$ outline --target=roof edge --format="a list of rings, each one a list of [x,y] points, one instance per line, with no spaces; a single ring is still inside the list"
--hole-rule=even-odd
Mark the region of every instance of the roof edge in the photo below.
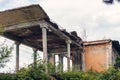
[[[87,41],[83,42],[84,47],[85,46],[89,45],[102,44],[112,42],[112,40],[110,39],[106,39],[102,40],[98,40],[92,41]]]
[[[45,15],[49,18],[49,16],[47,14],[39,4],[33,4],[29,5],[20,7],[12,8],[13,9],[8,9],[1,11],[0,12],[0,13],[12,11],[16,10],[21,9],[27,8],[35,6],[39,6],[39,8],[43,11]]]

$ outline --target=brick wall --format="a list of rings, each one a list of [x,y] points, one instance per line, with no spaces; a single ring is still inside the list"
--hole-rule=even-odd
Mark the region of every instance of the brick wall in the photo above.
[[[85,71],[90,70],[91,69],[99,72],[103,71],[107,69],[109,63],[108,62],[110,58],[109,52],[110,54],[110,50],[109,45],[110,47],[109,43],[104,43],[102,44],[97,44],[87,45],[84,47],[85,51]]]

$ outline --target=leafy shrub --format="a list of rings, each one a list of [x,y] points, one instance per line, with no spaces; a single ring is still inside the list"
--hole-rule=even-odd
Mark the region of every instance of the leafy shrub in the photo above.
[[[86,72],[82,72],[78,71],[79,72],[68,72],[60,74],[58,74],[55,76],[57,80],[95,80],[95,79],[98,74],[97,72],[90,71]]]
[[[0,46],[0,68],[3,68],[4,67],[6,62],[8,62],[11,56],[11,55],[13,48],[13,47],[4,46]]]
[[[67,72],[59,74],[54,75],[54,77],[58,80],[120,80],[120,69],[111,68],[110,67],[107,71],[99,73],[94,71],[82,72],[78,71],[80,72]]]
[[[0,74],[0,80],[120,80],[120,68],[116,68],[112,67],[107,70],[107,71],[99,73],[91,70],[86,72],[79,71],[63,72],[56,72],[55,70],[55,73],[53,67],[52,65],[51,67],[49,63],[48,67],[49,65],[48,70],[48,71],[50,71],[47,75],[45,72],[45,65],[41,64],[41,61],[38,65],[38,62],[36,66],[32,65],[30,65],[26,68],[23,68],[19,70],[16,74]],[[53,69],[51,72],[49,69]]]
[[[1,73],[0,76],[0,80],[16,80],[16,75],[14,74],[5,74]]]
[[[101,73],[99,73],[99,75],[96,80],[120,80],[120,69],[110,68],[105,72]]]
[[[45,73],[45,66],[41,64],[37,64],[36,66],[32,65],[28,66],[28,68],[23,68],[19,71],[17,73],[17,79],[20,80],[50,80],[49,77],[50,76]]]

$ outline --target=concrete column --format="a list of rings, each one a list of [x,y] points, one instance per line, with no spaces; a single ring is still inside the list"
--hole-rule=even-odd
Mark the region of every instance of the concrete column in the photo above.
[[[70,48],[71,40],[66,41],[67,43],[67,63],[68,71],[70,71],[70,57],[71,49]]]
[[[82,53],[82,71],[85,71],[85,53]]]
[[[78,57],[77,62],[78,60],[77,66],[77,70],[79,70],[80,72],[82,65],[82,60],[81,62],[82,58],[81,60],[81,54],[79,50],[77,50],[77,59]]]
[[[74,52],[74,65],[73,69],[74,71],[78,71],[78,67],[80,69],[78,66],[79,63],[78,58],[78,51],[76,49]]]
[[[33,56],[34,60],[33,61],[35,67],[37,63],[36,64],[37,58],[37,49],[33,48]]]
[[[16,73],[19,69],[19,47],[20,43],[19,42],[15,42],[16,46]]]
[[[73,51],[72,54],[72,68],[75,63],[73,62],[75,62],[74,53]]]
[[[57,55],[59,56],[60,67],[59,71],[62,72],[63,72],[63,55],[61,54]]]
[[[109,47],[106,43],[106,68],[108,69],[110,64],[109,63],[109,56],[110,58],[109,51]]]
[[[48,73],[48,69],[47,64],[48,60],[47,47],[47,31],[45,27],[42,27],[42,35],[43,47],[43,60],[45,65],[46,73]]]
[[[48,60],[51,65],[49,65],[55,68],[53,69],[49,69],[48,71],[49,73],[53,73],[53,70],[55,72],[56,71],[55,62],[55,54],[53,53],[49,53],[48,56],[49,54],[48,59]]]
[[[53,65],[55,65],[55,54],[51,54],[53,53],[49,54],[49,62]]]

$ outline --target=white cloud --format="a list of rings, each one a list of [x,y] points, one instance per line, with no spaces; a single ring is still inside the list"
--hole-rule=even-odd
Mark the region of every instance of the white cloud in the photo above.
[[[85,27],[88,33],[89,39],[89,40],[93,40],[102,39],[102,37],[106,36],[114,39],[115,36],[118,37],[118,38],[115,38],[119,40],[119,36],[118,33],[120,29],[118,27],[118,31],[115,31],[115,30],[111,32],[111,28],[114,29],[116,29],[120,24],[120,15],[119,17],[120,9],[120,4],[119,6],[116,2],[114,5],[107,5],[102,2],[102,0],[70,0],[59,0],[61,1],[52,0],[50,1],[43,1],[41,4],[48,14],[54,21],[58,23],[64,27],[68,30],[70,31],[75,30],[80,34],[80,28]],[[117,35],[113,35],[113,33],[116,33],[116,34]]]
[[[11,8],[19,7],[28,5],[36,3],[39,3],[47,13],[50,17],[53,20],[63,27],[69,31],[75,30],[76,31],[80,34],[81,34],[82,29],[80,28],[85,27],[89,35],[88,36],[92,38],[89,39],[89,40],[94,39],[98,39],[97,35],[101,36],[105,36],[103,35],[107,34],[106,31],[109,31],[110,33],[110,27],[111,27],[115,29],[117,28],[115,27],[119,27],[120,23],[120,4],[116,2],[112,5],[107,5],[102,2],[102,0],[69,0],[11,0],[5,7],[6,9]],[[100,34],[97,32],[102,31],[103,34]],[[113,36],[119,37],[119,35],[115,35]],[[97,30],[96,34],[95,35],[96,28]],[[108,35],[112,35],[112,33],[111,33]],[[0,0],[1,1],[3,1],[4,0]],[[120,30],[116,31],[119,32],[119,31]],[[90,36],[95,36],[93,37]],[[104,30],[105,32],[103,32]]]

